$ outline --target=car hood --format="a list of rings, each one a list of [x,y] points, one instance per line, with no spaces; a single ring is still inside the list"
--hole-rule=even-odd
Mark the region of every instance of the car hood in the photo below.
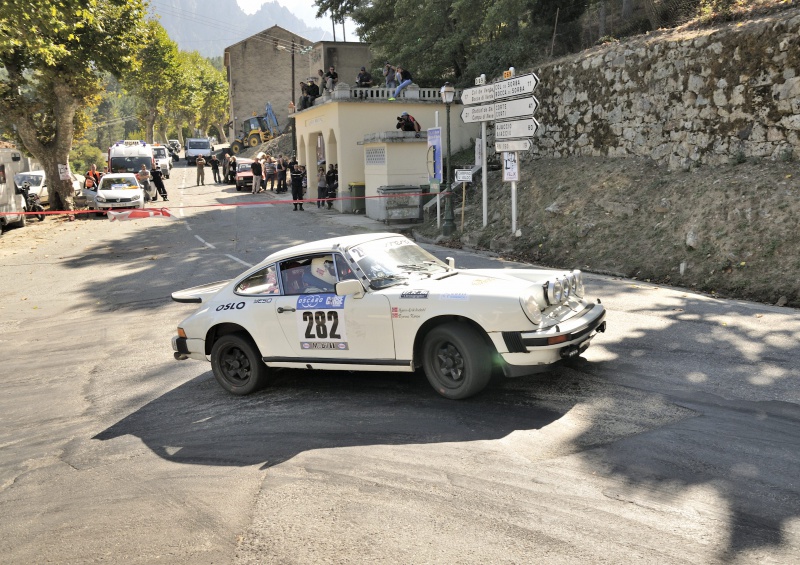
[[[557,271],[530,269],[460,269],[455,272],[431,277],[412,275],[406,284],[394,285],[386,289],[401,293],[406,292],[410,289],[418,289],[433,293],[451,295],[459,293],[465,293],[471,295],[489,295],[512,296],[516,298],[518,293],[534,285],[540,286],[561,273]]]
[[[171,296],[173,301],[185,303],[201,303],[209,301],[213,296],[223,288],[230,283],[230,279],[206,284],[174,292]]]
[[[113,189],[99,190],[98,195],[104,198],[130,198],[136,195],[141,193],[142,189],[138,188],[136,189]]]

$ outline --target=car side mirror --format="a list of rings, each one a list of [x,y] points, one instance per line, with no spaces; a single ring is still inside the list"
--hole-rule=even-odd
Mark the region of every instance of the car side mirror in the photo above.
[[[360,281],[352,279],[337,282],[335,286],[335,292],[337,296],[342,296],[353,295],[356,299],[363,297],[364,293],[364,289]]]

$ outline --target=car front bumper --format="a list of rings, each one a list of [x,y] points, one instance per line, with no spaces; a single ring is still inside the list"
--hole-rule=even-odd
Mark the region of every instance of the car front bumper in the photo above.
[[[172,341],[172,346],[175,358],[179,360],[184,360],[189,358],[204,361],[208,361],[209,357],[205,355],[205,345],[204,340],[200,339],[184,338],[177,336],[173,336]]]
[[[589,305],[575,317],[543,330],[530,332],[499,332],[490,335],[503,361],[503,373],[509,377],[521,376],[546,371],[552,366],[562,361],[578,356],[586,350],[597,333],[602,333],[606,330],[605,310],[601,304]]]

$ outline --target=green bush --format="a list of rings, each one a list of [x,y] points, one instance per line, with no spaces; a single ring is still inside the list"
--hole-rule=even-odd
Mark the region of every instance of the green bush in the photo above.
[[[83,175],[93,163],[97,165],[98,169],[101,171],[107,160],[106,154],[98,148],[85,142],[73,148],[70,154],[70,168],[74,173]]]

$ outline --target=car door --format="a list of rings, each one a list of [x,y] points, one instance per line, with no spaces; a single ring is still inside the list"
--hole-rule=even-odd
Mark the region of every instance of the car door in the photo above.
[[[300,361],[312,361],[339,364],[373,365],[392,364],[396,361],[391,311],[388,299],[382,295],[368,292],[358,299],[354,296],[337,296],[333,291],[333,284],[327,287],[314,287],[309,282],[312,261],[322,256],[331,259],[336,267],[333,283],[341,279],[349,269],[339,253],[305,257],[286,261],[279,265],[283,294],[276,299],[275,306],[277,317],[293,356]]]
[[[252,336],[261,353],[262,358],[266,360],[284,356],[289,348],[277,319],[275,304],[280,295],[280,288],[277,280],[276,265],[272,264],[253,272],[236,285],[234,292],[241,301],[234,302],[231,308],[235,308],[241,317],[238,321]],[[225,304],[219,308],[225,308]]]

